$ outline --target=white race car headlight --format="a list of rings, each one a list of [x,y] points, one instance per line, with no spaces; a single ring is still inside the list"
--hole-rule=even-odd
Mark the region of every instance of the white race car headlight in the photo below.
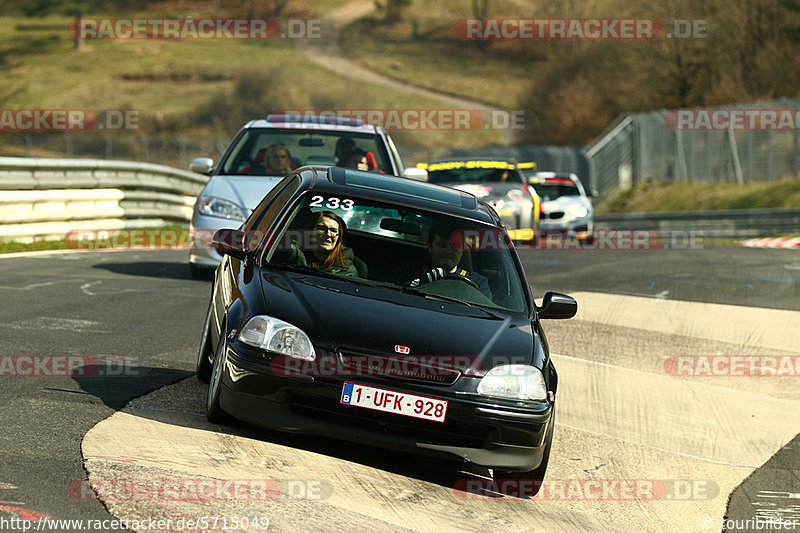
[[[566,210],[566,214],[567,218],[572,219],[576,219],[584,217],[588,215],[588,209],[584,206],[577,205],[571,207]]]
[[[312,344],[308,336],[300,329],[284,321],[264,315],[259,315],[251,318],[245,325],[238,334],[238,340],[248,345],[268,351],[308,361],[315,360],[316,355]]]
[[[227,219],[245,220],[247,215],[244,209],[233,202],[219,198],[213,197],[206,197],[201,199],[198,205],[198,212],[204,215]]]
[[[477,392],[482,395],[503,398],[523,400],[545,400],[547,396],[547,387],[542,374],[538,368],[528,365],[514,364],[512,365],[501,365],[490,370],[480,381],[477,388]]]

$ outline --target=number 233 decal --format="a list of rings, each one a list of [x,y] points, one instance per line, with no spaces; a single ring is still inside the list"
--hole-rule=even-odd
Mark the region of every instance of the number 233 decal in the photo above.
[[[354,207],[354,201],[350,199],[341,199],[337,197],[328,197],[327,200],[322,196],[312,196],[312,200],[308,207],[325,207],[329,209],[335,209],[340,208],[346,211],[352,210]]]

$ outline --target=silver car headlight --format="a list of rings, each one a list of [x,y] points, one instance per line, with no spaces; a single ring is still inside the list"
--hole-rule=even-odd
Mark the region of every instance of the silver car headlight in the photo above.
[[[588,210],[585,206],[575,205],[577,206],[572,206],[566,210],[566,214],[567,218],[574,219],[582,218],[588,215]]]
[[[247,217],[246,211],[241,207],[233,202],[223,199],[209,196],[202,198],[198,205],[198,212],[204,215],[227,219],[245,220]]]
[[[265,315],[259,315],[251,318],[238,333],[238,340],[248,345],[268,351],[308,361],[315,361],[316,355],[313,346],[308,336],[300,329],[284,321]]]
[[[547,387],[542,374],[538,368],[529,365],[514,364],[498,366],[490,370],[480,381],[477,388],[477,392],[482,395],[503,398],[523,400],[545,400],[547,396]]]

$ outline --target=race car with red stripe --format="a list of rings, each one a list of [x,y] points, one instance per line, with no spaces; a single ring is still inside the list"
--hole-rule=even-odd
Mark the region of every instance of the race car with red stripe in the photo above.
[[[540,213],[539,199],[535,191],[528,186],[526,179],[516,162],[510,159],[494,158],[466,158],[439,160],[416,166],[427,171],[427,182],[454,188],[471,194],[493,207],[515,240],[531,240],[537,229]]]

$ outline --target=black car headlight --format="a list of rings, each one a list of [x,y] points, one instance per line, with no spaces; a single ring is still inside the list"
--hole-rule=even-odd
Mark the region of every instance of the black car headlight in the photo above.
[[[265,315],[251,317],[238,334],[238,340],[245,344],[271,352],[308,361],[315,361],[316,355],[313,346],[308,336],[300,329],[293,325],[281,320]]]
[[[477,388],[478,393],[486,396],[522,400],[545,400],[547,396],[547,387],[542,374],[538,368],[530,365],[513,364],[497,366],[489,371],[480,381]]]

